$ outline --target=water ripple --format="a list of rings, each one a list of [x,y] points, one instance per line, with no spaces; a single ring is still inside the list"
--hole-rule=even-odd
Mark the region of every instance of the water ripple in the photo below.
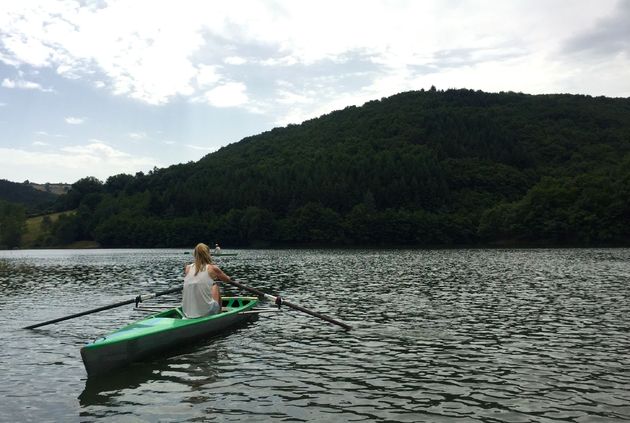
[[[573,250],[371,250],[239,251],[239,256],[219,258],[221,267],[237,279],[349,323],[355,328],[350,333],[290,310],[263,316],[226,334],[175,351],[103,378],[86,380],[78,349],[86,342],[140,317],[127,307],[31,331],[22,331],[20,326],[135,297],[139,293],[166,289],[180,282],[185,250],[12,251],[0,253],[0,306],[14,315],[0,333],[0,370],[3,374],[1,416],[9,421],[337,421],[382,421],[553,422],[628,421],[630,417],[630,249]],[[180,301],[177,296],[155,300],[162,304]]]

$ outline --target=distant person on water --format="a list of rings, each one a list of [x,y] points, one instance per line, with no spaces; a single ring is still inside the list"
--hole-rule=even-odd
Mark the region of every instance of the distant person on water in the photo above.
[[[217,242],[215,245],[214,253],[216,254],[220,254],[221,252],[221,248]]]
[[[217,281],[229,281],[230,279],[219,267],[213,264],[209,248],[206,244],[200,243],[195,248],[193,253],[194,263],[185,266],[185,272],[183,292],[182,307],[184,315],[188,318],[193,318],[220,313],[221,309],[221,296],[219,287]]]

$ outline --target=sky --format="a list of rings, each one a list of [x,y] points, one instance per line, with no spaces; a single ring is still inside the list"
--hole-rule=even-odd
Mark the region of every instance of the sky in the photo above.
[[[491,92],[560,93],[630,97],[630,0],[575,0],[471,1],[459,0],[409,1],[397,0],[231,1],[52,1],[4,0],[0,14],[0,179],[46,183],[71,183],[90,175],[104,181],[110,176],[122,173],[132,174],[197,160],[221,147],[277,127],[295,124],[336,110],[410,90],[464,88]]]

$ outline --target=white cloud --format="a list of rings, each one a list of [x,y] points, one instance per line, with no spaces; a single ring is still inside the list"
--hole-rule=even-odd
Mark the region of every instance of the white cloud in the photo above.
[[[32,144],[35,146],[48,146],[49,144],[45,142],[39,141],[34,141]]]
[[[147,137],[149,136],[145,133],[147,132],[131,132],[127,135],[131,138],[135,140],[141,140],[149,138]]]
[[[70,183],[89,175],[94,176],[103,180],[114,174],[123,173],[134,173],[140,171],[147,171],[156,166],[163,166],[158,160],[150,157],[141,157],[123,152],[115,149],[98,140],[92,140],[89,144],[63,147],[59,152],[38,152],[21,149],[0,147],[0,178],[6,178],[10,180],[34,180],[51,182],[51,174],[55,182],[61,181]]]
[[[13,89],[18,88],[16,89],[38,90],[44,92],[54,92],[54,90],[50,88],[44,88],[41,84],[34,82],[21,79],[17,80],[13,80],[8,78],[4,78],[1,85],[5,88]]]
[[[299,93],[288,89],[279,89],[276,93],[277,98],[277,102],[281,104],[293,105],[300,104],[313,104],[318,93],[311,91],[303,92]]]
[[[61,134],[52,134],[45,131],[36,131],[35,134],[36,135],[48,137],[61,138],[65,138],[68,136]]]
[[[528,92],[563,92],[573,90],[593,94],[630,96],[630,88],[624,78],[630,65],[630,58],[609,56],[576,66],[577,59],[559,54],[567,41],[614,13],[617,0],[575,0],[570,8],[562,1],[403,1],[323,0],[316,2],[274,1],[245,3],[237,1],[212,2],[192,0],[184,3],[137,0],[132,2],[118,1],[83,6],[78,2],[5,2],[0,17],[0,61],[12,67],[49,68],[65,78],[84,78],[96,87],[153,105],[162,105],[180,98],[206,102],[214,107],[238,107],[284,120],[288,116],[312,116],[336,105],[361,104],[372,96],[385,96],[409,89],[458,86],[495,91],[506,89]],[[361,55],[375,68],[365,83],[343,86],[335,76],[350,73],[351,56]],[[294,81],[293,90],[278,90],[272,98],[266,88],[287,77]],[[6,84],[16,87],[18,82],[7,79]]]
[[[84,123],[85,119],[83,118],[70,116],[65,118],[66,123],[73,125],[78,125]]]
[[[109,85],[115,94],[125,95],[152,104],[162,104],[175,95],[189,95],[193,92],[189,81],[196,75],[196,70],[190,60],[190,55],[203,45],[200,16],[204,16],[195,6],[187,8],[171,3],[158,4],[150,1],[112,2],[105,7],[82,7],[74,2],[36,3],[15,3],[8,5],[0,20],[4,62],[26,64],[36,67],[50,67],[56,69],[62,76],[71,77],[88,74],[95,69],[112,81]]]
[[[244,105],[248,102],[248,98],[245,84],[238,82],[228,82],[228,83],[218,86],[206,92],[203,97],[207,103],[213,106],[221,108],[230,107],[234,107]]]
[[[187,147],[191,149],[197,150],[211,152],[209,151],[214,151],[218,148],[214,147],[210,147],[200,146],[196,145],[186,144],[186,148]]]
[[[117,158],[130,157],[130,155],[121,151],[115,149],[97,139],[92,139],[89,144],[85,145],[71,146],[62,147],[61,150],[72,154],[85,156],[107,158]]]
[[[242,65],[248,62],[247,61],[245,58],[244,58],[237,56],[231,56],[226,58],[225,57],[224,61],[226,64],[235,65]]]
[[[260,64],[264,66],[274,67],[283,66],[292,66],[298,64],[299,62],[298,58],[291,56],[286,56],[278,58],[270,58],[262,60]]]
[[[198,67],[198,71],[196,77],[197,84],[201,87],[208,87],[214,85],[221,80],[221,76],[218,72],[218,66],[201,65]]]

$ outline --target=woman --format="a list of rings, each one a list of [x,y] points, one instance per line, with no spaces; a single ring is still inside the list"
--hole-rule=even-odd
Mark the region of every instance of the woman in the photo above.
[[[185,266],[185,272],[183,292],[182,307],[184,315],[188,318],[193,318],[205,316],[221,312],[221,296],[217,281],[229,281],[230,279],[220,268],[212,263],[209,247],[206,244],[200,243],[194,248],[194,263]]]

